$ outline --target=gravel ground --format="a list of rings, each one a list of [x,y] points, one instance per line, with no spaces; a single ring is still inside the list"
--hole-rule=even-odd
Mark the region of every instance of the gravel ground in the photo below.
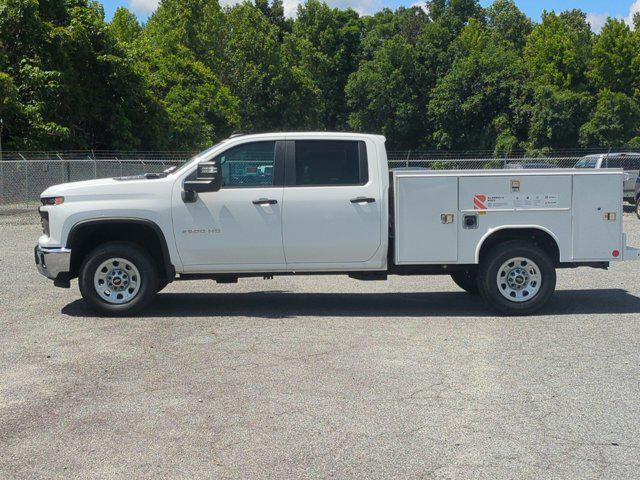
[[[70,290],[58,289],[35,272],[32,248],[40,232],[31,214],[0,216],[0,474],[0,478],[377,478],[637,478],[640,467],[640,287],[637,282],[639,263],[619,263],[607,271],[584,269],[560,271],[556,296],[540,316],[520,318],[494,317],[477,298],[460,291],[448,277],[405,277],[383,282],[360,282],[336,276],[242,280],[236,285],[218,285],[211,281],[173,283],[159,296],[154,306],[141,318],[96,318],[84,308],[74,281]],[[640,221],[627,213],[624,224],[631,244],[640,245]]]

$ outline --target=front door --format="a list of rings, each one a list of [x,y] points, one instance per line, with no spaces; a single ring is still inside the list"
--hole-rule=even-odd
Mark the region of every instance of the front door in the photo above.
[[[364,141],[322,140],[298,140],[288,142],[285,179],[283,222],[283,241],[288,269],[321,269],[323,264],[340,264],[339,268],[356,268],[373,257],[381,246],[381,213],[382,203],[378,171],[368,161],[366,145]]]
[[[256,271],[283,268],[285,264],[282,240],[282,214],[283,192],[280,155],[280,145],[285,146],[283,142],[267,141],[249,143],[236,146],[218,155],[223,175],[223,187],[217,192],[199,193],[195,203],[184,203],[180,197],[181,185],[176,186],[173,197],[173,223],[176,240],[181,259],[187,271]]]

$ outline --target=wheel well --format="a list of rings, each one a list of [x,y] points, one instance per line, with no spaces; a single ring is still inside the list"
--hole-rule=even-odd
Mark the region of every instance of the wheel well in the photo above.
[[[553,262],[557,265],[560,261],[560,252],[556,241],[549,233],[537,228],[512,228],[500,230],[492,234],[485,240],[481,246],[479,254],[479,261],[481,261],[483,256],[495,246],[501,243],[512,240],[521,240],[529,242],[539,247],[550,255]]]
[[[113,241],[127,241],[137,244],[149,253],[158,267],[160,274],[164,273],[167,281],[172,281],[175,274],[175,269],[171,263],[165,238],[161,230],[156,224],[149,222],[132,220],[128,221],[112,220],[108,219],[85,222],[79,224],[72,228],[67,240],[67,248],[71,248],[71,277],[77,276],[83,261],[87,254],[97,246],[101,244]]]

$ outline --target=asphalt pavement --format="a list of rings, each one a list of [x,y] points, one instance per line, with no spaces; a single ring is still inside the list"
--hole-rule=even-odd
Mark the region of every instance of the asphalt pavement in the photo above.
[[[33,214],[0,215],[0,479],[75,478],[427,478],[440,479],[639,478],[640,465],[640,263],[623,262],[606,271],[585,268],[559,271],[557,295],[539,316],[512,318],[494,316],[477,297],[461,292],[448,277],[393,277],[387,282],[361,282],[340,276],[282,277],[271,280],[241,279],[238,284],[219,285],[211,281],[175,282],[167,287],[143,316],[136,318],[99,318],[85,308],[74,280],[70,290],[56,288],[34,270],[33,247],[41,231]],[[640,246],[640,220],[627,213],[624,220],[630,243]]]

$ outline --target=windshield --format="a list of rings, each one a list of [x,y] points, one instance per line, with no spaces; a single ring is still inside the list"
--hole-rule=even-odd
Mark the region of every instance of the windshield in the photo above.
[[[597,158],[591,157],[583,157],[575,164],[574,168],[596,168],[597,160]]]

